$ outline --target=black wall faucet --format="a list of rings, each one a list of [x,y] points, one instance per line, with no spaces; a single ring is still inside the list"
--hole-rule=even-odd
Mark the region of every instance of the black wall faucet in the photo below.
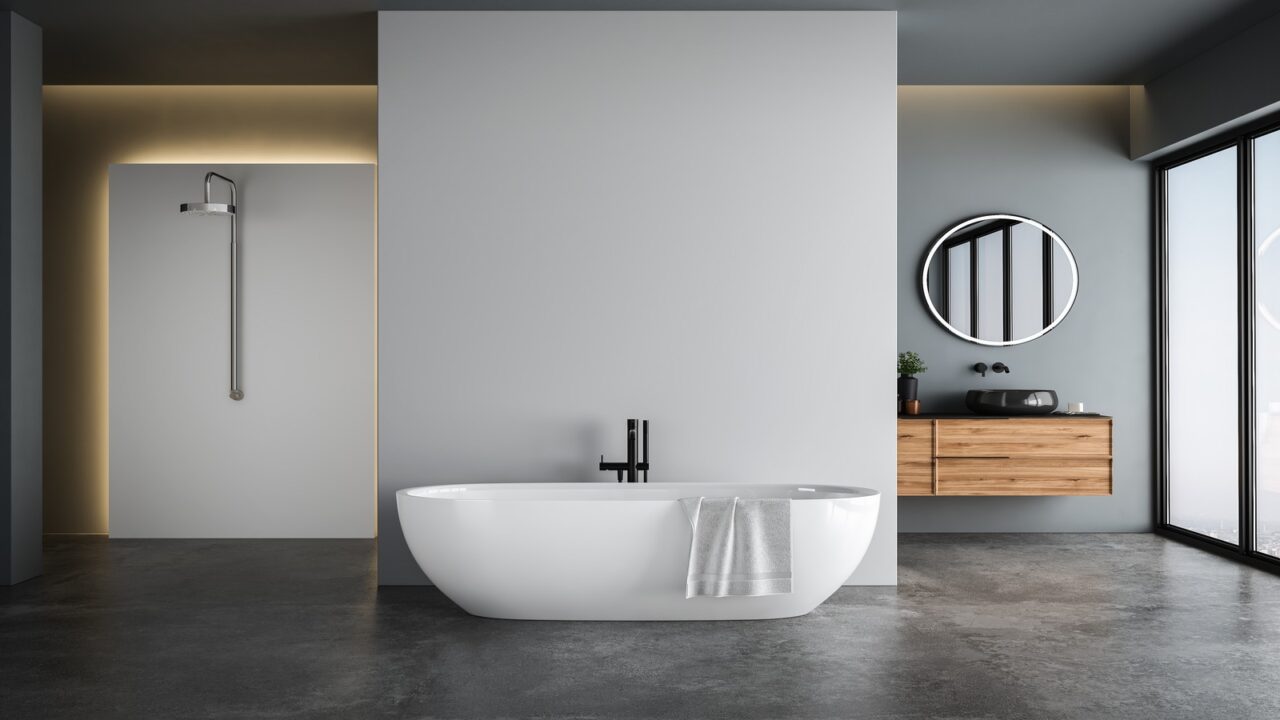
[[[623,481],[623,474],[626,473],[626,482],[631,483],[642,482],[647,483],[647,477],[649,466],[648,420],[642,421],[642,446],[643,458],[638,460],[637,455],[638,427],[641,423],[638,419],[627,419],[627,459],[626,463],[618,462],[606,462],[602,453],[599,467],[600,471],[616,471],[619,484]],[[639,473],[643,473],[642,479]]]
[[[989,368],[984,362],[979,362],[974,364],[972,368],[975,372],[980,373],[982,377],[986,378],[986,374]]]

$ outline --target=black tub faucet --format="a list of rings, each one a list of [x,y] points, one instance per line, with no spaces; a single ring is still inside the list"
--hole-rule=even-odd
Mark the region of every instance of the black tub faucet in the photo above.
[[[630,483],[643,482],[647,483],[647,476],[649,468],[648,420],[642,421],[642,443],[643,458],[638,460],[638,427],[641,423],[638,419],[627,419],[627,462],[606,462],[602,453],[599,467],[600,471],[616,471],[619,484],[623,481],[623,474],[626,473],[626,482]],[[639,473],[643,473],[642,479]]]

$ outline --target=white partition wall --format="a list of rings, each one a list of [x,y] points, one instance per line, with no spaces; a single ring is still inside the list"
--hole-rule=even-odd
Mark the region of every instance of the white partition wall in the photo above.
[[[283,538],[374,536],[376,358],[374,166],[362,165],[112,165],[110,174],[110,536],[114,537]],[[236,180],[239,192],[242,344],[240,349],[242,402],[228,398],[229,350],[229,218],[179,215],[179,204],[202,200],[205,172],[212,170]],[[214,184],[215,201],[224,201],[225,186]]]
[[[614,481],[595,469],[601,455],[624,455],[624,420],[632,416],[651,420],[652,481],[838,483],[871,487],[885,494],[877,534],[854,583],[883,584],[896,581],[894,359],[896,331],[896,14],[874,12],[518,13],[421,12],[379,14],[380,460],[380,581],[386,585],[427,582],[406,550],[393,499],[397,489],[425,484],[507,481]]]

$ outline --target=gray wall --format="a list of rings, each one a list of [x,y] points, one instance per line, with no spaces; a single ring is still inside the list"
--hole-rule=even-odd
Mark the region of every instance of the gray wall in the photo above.
[[[1152,438],[1151,248],[1149,167],[1128,159],[1125,145],[1128,116],[1127,87],[957,87],[911,86],[899,88],[900,194],[898,279],[899,349],[919,351],[930,368],[920,379],[920,395],[925,411],[963,411],[963,392],[968,388],[1039,387],[1058,389],[1062,401],[1084,401],[1087,409],[1115,416],[1115,495],[1095,498],[902,498],[899,502],[900,529],[907,532],[1004,531],[1143,531],[1151,528]],[[929,314],[920,292],[920,261],[933,239],[964,217],[1005,210],[1037,219],[1059,233],[1075,254],[1081,275],[1078,302],[1062,324],[1037,341],[1009,348],[989,348],[966,342],[946,332]],[[1012,376],[979,376],[969,369],[977,362],[1003,361],[1013,369]]]
[[[0,33],[4,34],[5,83],[0,92],[6,110],[2,165],[7,167],[0,194],[4,220],[3,252],[4,286],[4,318],[0,333],[5,338],[5,349],[0,355],[6,381],[0,384],[5,414],[0,435],[5,463],[0,485],[0,584],[13,584],[41,574],[42,508],[41,360],[42,356],[42,139],[41,126],[42,30],[14,13],[0,13]]]
[[[1280,74],[1274,71],[1280,64],[1280,15],[1276,15],[1141,87],[1134,89],[1131,157],[1148,159],[1175,150],[1228,127],[1244,124],[1253,119],[1280,109]]]
[[[120,537],[349,537],[374,537],[376,357],[374,167],[370,165],[195,165],[139,164],[110,166],[110,536]],[[239,198],[242,402],[228,398],[228,272],[229,218],[181,216],[179,205],[202,199],[204,174],[212,169],[238,182]],[[214,198],[226,198],[226,186],[215,182]]]
[[[624,452],[624,418],[651,419],[653,481],[851,483],[885,493],[876,537],[854,582],[888,584],[896,578],[893,383],[887,372],[895,331],[893,259],[896,233],[896,25],[894,13],[544,13],[383,13],[380,18],[379,108],[380,316],[380,583],[424,583],[402,539],[395,507],[396,490],[426,484],[508,481],[614,481],[596,469],[601,453],[616,459]]]

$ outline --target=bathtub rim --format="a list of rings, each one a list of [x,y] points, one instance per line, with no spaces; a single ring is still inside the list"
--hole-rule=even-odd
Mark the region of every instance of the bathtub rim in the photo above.
[[[608,489],[640,493],[679,488],[734,487],[778,488],[787,490],[787,494],[749,496],[749,499],[788,499],[799,503],[862,500],[883,495],[880,491],[860,486],[822,484],[761,483],[660,482],[639,484],[622,484],[611,482],[474,482],[418,486],[396,490],[396,500],[468,502],[673,502],[686,497],[735,497],[732,493],[711,494],[692,492],[674,497],[618,497],[616,492],[611,495],[603,495]],[[550,490],[585,490],[589,493],[601,492],[602,497],[558,497],[551,493],[549,497],[531,497],[525,496],[503,497],[488,494],[484,496],[468,496],[466,490],[498,491],[507,489],[527,491],[535,487]]]

